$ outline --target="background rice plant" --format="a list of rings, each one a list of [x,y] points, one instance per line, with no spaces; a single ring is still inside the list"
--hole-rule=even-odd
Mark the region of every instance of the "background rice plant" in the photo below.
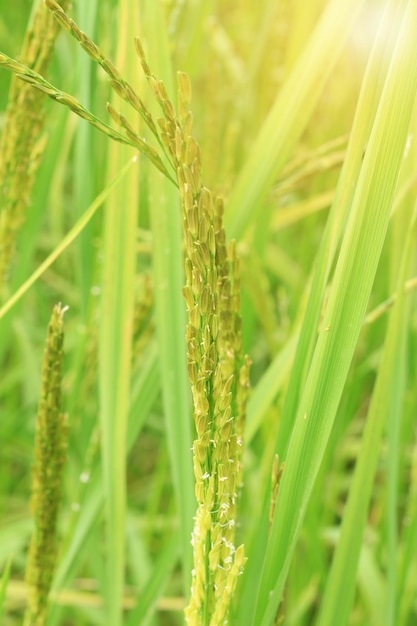
[[[248,559],[232,604],[229,623],[243,625],[411,625],[417,620],[416,592],[417,500],[416,404],[415,223],[416,176],[417,1],[355,0],[203,2],[107,0],[74,4],[70,15],[100,46],[153,111],[154,103],[132,41],[139,34],[153,72],[162,79],[174,99],[176,69],[188,72],[193,88],[192,110],[206,186],[225,197],[225,235],[236,238],[241,262],[243,349],[253,359],[243,461],[244,483],[238,508],[237,545],[244,543]],[[26,600],[23,574],[32,526],[29,509],[31,464],[45,330],[55,302],[67,305],[62,409],[68,414],[69,438],[59,525],[59,555],[47,625],[182,624],[191,578],[192,556],[189,541],[196,507],[192,474],[192,402],[186,370],[185,317],[180,209],[176,188],[142,156],[133,164],[134,149],[116,144],[62,107],[50,101],[44,105],[48,138],[13,261],[0,314],[0,441],[0,553],[4,625],[22,624]],[[77,97],[85,107],[109,124],[106,101],[126,114],[119,99],[111,95],[107,78],[66,32],[58,38],[49,78],[56,87]],[[25,2],[0,3],[0,51],[17,58],[31,11]],[[275,453],[283,467],[270,527],[271,472]],[[0,71],[0,106],[6,110],[10,73]],[[12,301],[13,294],[41,267],[34,280]],[[128,108],[130,124],[140,124]],[[74,227],[75,241],[65,238]],[[51,253],[53,262],[40,266]]]

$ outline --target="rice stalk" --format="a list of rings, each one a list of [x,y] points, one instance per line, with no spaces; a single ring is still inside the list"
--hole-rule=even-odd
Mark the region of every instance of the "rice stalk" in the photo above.
[[[186,331],[188,371],[193,397],[195,422],[197,437],[193,445],[194,471],[196,480],[195,491],[198,505],[193,534],[194,564],[190,602],[185,611],[187,624],[198,626],[218,626],[226,623],[232,595],[245,562],[244,546],[235,547],[236,501],[241,475],[242,438],[249,381],[249,357],[242,358],[240,304],[239,261],[234,240],[227,246],[222,217],[224,210],[222,199],[214,197],[201,181],[201,163],[199,146],[192,134],[192,117],[188,107],[191,99],[191,86],[187,74],[178,73],[178,117],[163,83],[153,75],[146,60],[140,40],[135,39],[136,48],[149,83],[164,116],[158,120],[161,135],[176,169],[182,207],[185,250],[185,266],[186,284],[183,290],[189,318]]]

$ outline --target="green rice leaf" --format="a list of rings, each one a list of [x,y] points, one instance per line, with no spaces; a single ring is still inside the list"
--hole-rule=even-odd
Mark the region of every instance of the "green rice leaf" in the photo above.
[[[363,163],[324,318],[290,442],[267,553],[260,582],[255,616],[252,623],[267,626],[273,623],[298,535],[312,488],[322,460],[362,323],[388,224],[400,166],[405,146],[417,85],[417,62],[413,49],[416,33],[417,3],[410,3],[404,19]]]
[[[415,234],[414,230],[415,216],[408,230],[408,236],[404,246],[403,263],[398,279],[397,290],[398,296],[391,314],[381,362],[362,438],[361,450],[356,463],[354,477],[348,500],[343,515],[342,529],[328,578],[316,626],[330,626],[336,622],[342,626],[346,624],[354,593],[357,567],[376,468],[380,451],[384,424],[401,424],[401,404],[404,386],[403,381],[404,371],[406,319],[403,286],[404,286]],[[391,554],[389,563],[395,563],[397,557]],[[390,611],[393,616],[395,600],[391,599],[392,605]],[[397,505],[389,509],[397,512]]]

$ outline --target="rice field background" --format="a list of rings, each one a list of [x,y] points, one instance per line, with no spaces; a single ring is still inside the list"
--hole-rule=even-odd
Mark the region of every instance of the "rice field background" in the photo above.
[[[196,626],[411,626],[417,622],[416,269],[416,188],[417,0],[216,1],[212,0],[124,0],[36,2],[0,0],[0,572],[0,616],[4,626],[174,626],[187,623]]]

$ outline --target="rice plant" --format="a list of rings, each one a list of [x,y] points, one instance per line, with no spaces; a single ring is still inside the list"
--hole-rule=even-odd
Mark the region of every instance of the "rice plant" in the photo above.
[[[78,3],[34,0],[33,5],[0,3],[0,105],[2,109],[0,155],[0,278],[1,438],[0,613],[3,624],[134,626],[142,625],[243,626],[408,626],[416,621],[417,475],[415,364],[416,316],[414,312],[417,163],[415,146],[417,75],[417,0],[368,0],[203,2],[109,0]],[[42,367],[44,335],[52,312]],[[63,310],[66,340],[62,348]]]

